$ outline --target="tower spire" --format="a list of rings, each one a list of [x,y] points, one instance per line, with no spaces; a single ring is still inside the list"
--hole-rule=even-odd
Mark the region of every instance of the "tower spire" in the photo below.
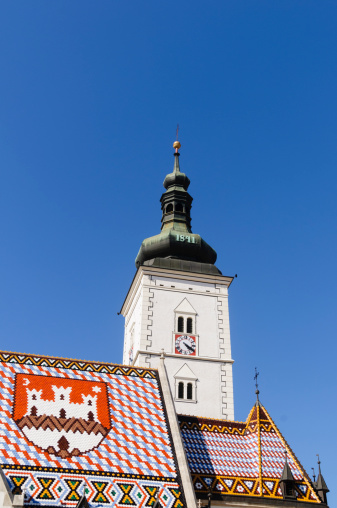
[[[147,264],[182,269],[204,273],[221,273],[214,265],[217,257],[216,252],[197,234],[192,234],[191,223],[191,210],[193,198],[188,192],[190,181],[186,174],[181,172],[179,162],[181,143],[176,139],[173,144],[174,152],[174,164],[173,171],[165,176],[163,184],[166,190],[160,198],[162,213],[161,226],[161,233],[143,241],[136,259],[136,266]]]
[[[285,462],[280,481],[281,491],[282,489],[282,494],[284,499],[295,499],[294,482],[294,478],[288,462],[287,450],[286,448],[284,452],[285,454]]]
[[[173,148],[175,149],[174,157],[175,155],[174,164],[174,168],[173,172],[175,173],[180,172],[179,159],[180,154],[179,151],[180,147],[181,149],[181,144],[178,140],[179,126],[179,124],[177,124],[176,135],[176,140],[173,144]]]
[[[181,148],[181,144],[178,140],[173,143],[173,147],[175,148],[174,157],[174,166],[173,173],[180,173],[180,169],[179,160],[180,154],[178,150]]]
[[[190,180],[185,174],[180,171],[180,167],[179,160],[180,154],[178,150],[181,148],[181,144],[178,140],[173,143],[174,150],[174,165],[173,172],[168,174],[165,179],[163,184],[166,189],[161,198],[162,208],[163,213],[162,218],[162,230],[169,228],[172,229],[183,232],[191,233],[191,219],[190,212],[193,199],[187,191],[190,184]]]
[[[321,472],[321,468],[320,466],[321,462],[319,458],[319,456],[317,453],[318,461],[318,465],[319,473],[317,479],[316,485],[316,489],[320,498],[323,503],[327,503],[327,495],[326,495],[329,491],[329,490]]]

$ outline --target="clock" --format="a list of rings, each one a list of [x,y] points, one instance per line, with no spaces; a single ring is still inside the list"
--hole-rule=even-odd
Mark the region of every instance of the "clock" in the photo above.
[[[175,335],[175,353],[177,354],[192,355],[196,355],[196,338],[195,336],[181,335]]]

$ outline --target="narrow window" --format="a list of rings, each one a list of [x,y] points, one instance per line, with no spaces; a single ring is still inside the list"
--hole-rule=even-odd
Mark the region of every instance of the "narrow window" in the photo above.
[[[92,402],[90,399],[88,402],[89,407],[90,406],[92,406]]]
[[[189,317],[188,319],[187,317],[187,333],[193,333],[193,319]]]
[[[171,203],[167,205],[166,209],[166,213],[172,213],[173,211],[173,204]]]
[[[66,418],[66,411],[63,409],[61,409],[60,412],[60,418]]]
[[[31,416],[37,416],[37,409],[34,405],[31,409]]]
[[[64,396],[62,393],[60,396],[60,400],[64,400]]]
[[[90,411],[88,414],[88,420],[90,421],[94,421],[94,416],[92,412]]]
[[[184,397],[184,384],[183,382],[179,382],[178,385],[178,397],[179,399],[183,399]]]
[[[32,397],[33,400],[36,400],[37,398],[35,394],[33,394]]]
[[[188,400],[192,400],[193,398],[193,388],[192,383],[187,383],[187,398]]]
[[[291,497],[292,495],[293,497],[293,489],[291,484],[287,483],[286,484],[286,495]]]
[[[178,319],[178,332],[183,332],[184,330],[184,318],[181,316],[179,316]]]

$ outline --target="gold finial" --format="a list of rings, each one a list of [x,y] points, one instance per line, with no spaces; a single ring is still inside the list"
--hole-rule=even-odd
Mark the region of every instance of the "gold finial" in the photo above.
[[[178,140],[179,124],[177,124],[176,135],[176,140],[173,144],[173,148],[174,148],[176,153],[178,153],[178,151],[181,147],[181,143]]]

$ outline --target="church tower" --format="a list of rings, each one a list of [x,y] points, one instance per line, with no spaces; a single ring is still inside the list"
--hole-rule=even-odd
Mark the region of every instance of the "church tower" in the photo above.
[[[162,224],[160,233],[143,241],[136,259],[137,271],[120,312],[125,318],[125,330],[123,363],[150,368],[157,368],[161,354],[165,356],[165,364],[177,413],[210,418],[234,419],[234,412],[231,351],[228,304],[228,290],[233,278],[224,276],[215,265],[217,254],[200,235],[191,232],[191,212],[192,198],[188,191],[190,180],[179,168],[180,144],[177,140],[173,145],[175,149],[173,172],[168,174],[164,181],[165,192],[161,196]]]

